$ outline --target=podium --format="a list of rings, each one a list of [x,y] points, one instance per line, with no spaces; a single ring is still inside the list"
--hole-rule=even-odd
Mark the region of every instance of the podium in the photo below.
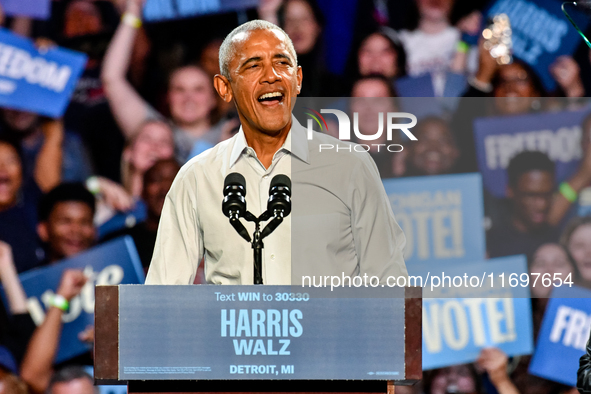
[[[192,393],[301,392],[394,393],[397,385],[412,385],[422,378],[421,357],[422,342],[421,331],[422,309],[421,288],[314,288],[295,286],[216,286],[212,285],[172,286],[119,285],[115,286],[96,286],[95,303],[95,384],[128,384],[128,393]]]

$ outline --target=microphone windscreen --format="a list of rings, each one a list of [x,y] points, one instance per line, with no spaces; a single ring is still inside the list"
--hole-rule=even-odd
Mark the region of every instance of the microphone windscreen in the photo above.
[[[235,173],[231,173],[225,178],[224,185],[224,189],[228,186],[234,184],[234,185],[238,184],[244,188],[246,188],[246,182],[244,176],[239,173],[233,172]]]
[[[276,175],[272,180],[270,184],[270,189],[271,189],[276,186],[283,186],[289,188],[291,191],[291,181],[289,177],[285,175],[281,174],[280,175]]]

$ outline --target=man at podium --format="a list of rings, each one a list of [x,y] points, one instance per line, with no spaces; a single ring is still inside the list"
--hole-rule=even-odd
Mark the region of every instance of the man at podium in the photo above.
[[[234,101],[242,125],[239,133],[189,161],[179,172],[167,196],[162,213],[153,257],[145,284],[191,284],[203,257],[206,282],[214,284],[253,284],[253,251],[250,244],[236,232],[222,212],[224,181],[228,174],[236,172],[244,176],[247,208],[257,216],[266,210],[271,180],[280,173],[292,178],[292,212],[264,241],[262,256],[262,276],[264,284],[283,285],[302,283],[302,275],[327,276],[360,276],[377,277],[381,283],[386,283],[388,277],[408,276],[403,257],[405,238],[394,217],[375,164],[365,151],[357,152],[350,143],[341,141],[324,134],[314,132],[312,138],[291,114],[301,88],[303,75],[291,40],[281,28],[267,21],[254,20],[237,27],[224,39],[219,56],[221,75],[214,76],[214,85],[219,95],[227,102]],[[343,149],[327,151],[318,148],[323,144],[341,145]],[[255,224],[246,223],[247,232],[252,233]]]

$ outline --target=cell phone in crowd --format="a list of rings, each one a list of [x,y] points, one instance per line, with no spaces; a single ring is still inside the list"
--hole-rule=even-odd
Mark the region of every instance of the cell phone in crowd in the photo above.
[[[512,63],[512,32],[509,17],[505,14],[497,14],[492,20],[492,21],[487,28],[483,30],[482,34],[485,40],[484,47],[496,60],[499,65],[504,65]]]

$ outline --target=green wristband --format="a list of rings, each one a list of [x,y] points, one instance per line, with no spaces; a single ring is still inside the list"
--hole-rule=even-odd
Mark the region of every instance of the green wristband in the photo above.
[[[565,199],[571,203],[573,203],[577,200],[578,194],[567,182],[562,182],[559,187],[559,190],[561,194]]]
[[[86,188],[94,195],[100,194],[100,185],[99,180],[97,176],[90,176],[86,181]]]
[[[60,295],[56,294],[53,294],[49,299],[49,305],[57,308],[65,312],[68,311],[69,307],[69,303],[66,299],[66,298]]]
[[[457,44],[456,48],[457,52],[463,53],[467,53],[469,51],[470,47],[467,43],[463,41],[459,41]]]

